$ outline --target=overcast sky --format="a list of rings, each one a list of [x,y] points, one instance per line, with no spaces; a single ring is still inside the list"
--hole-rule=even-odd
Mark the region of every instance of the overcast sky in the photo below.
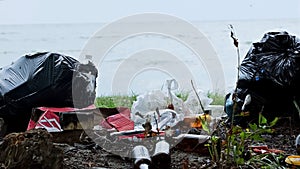
[[[204,1],[198,0],[142,0],[61,0],[0,0],[0,24],[21,24],[44,23],[62,23],[95,22],[109,22],[129,15],[146,12],[156,12],[174,15],[191,21],[208,20],[230,20],[253,19],[276,19],[295,18],[300,19],[300,1],[296,0],[276,1],[278,0],[206,0]]]

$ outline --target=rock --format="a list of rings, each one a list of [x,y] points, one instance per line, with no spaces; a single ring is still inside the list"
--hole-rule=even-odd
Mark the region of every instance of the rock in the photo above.
[[[54,147],[51,138],[52,136],[46,130],[42,129],[35,129],[37,130],[32,130],[24,132],[18,133],[12,133],[5,136],[1,145],[0,146],[0,164],[6,168],[10,169],[11,168],[18,169],[16,168],[29,169],[58,169],[63,167],[63,153],[61,149]]]

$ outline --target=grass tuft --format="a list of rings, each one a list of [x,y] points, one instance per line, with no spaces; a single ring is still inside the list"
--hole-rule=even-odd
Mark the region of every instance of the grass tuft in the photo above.
[[[103,96],[97,97],[95,101],[95,105],[98,107],[105,107],[109,108],[118,107],[131,107],[134,101],[136,101],[137,96],[135,95],[131,96]]]
[[[109,108],[118,107],[132,107],[133,102],[136,101],[137,97],[137,95],[128,96],[120,95],[117,95],[113,96],[103,96],[97,97],[95,101],[95,105],[98,107],[105,107]],[[210,104],[213,105],[224,105],[224,96],[221,94],[209,92],[207,94],[208,97],[213,99],[213,102]],[[184,92],[176,94],[177,97],[183,99],[181,100],[186,101],[188,97],[188,93],[182,93]]]
[[[217,93],[208,92],[207,95],[209,98],[213,99],[213,103],[212,101],[211,105],[224,105],[225,100],[225,96],[221,94]]]

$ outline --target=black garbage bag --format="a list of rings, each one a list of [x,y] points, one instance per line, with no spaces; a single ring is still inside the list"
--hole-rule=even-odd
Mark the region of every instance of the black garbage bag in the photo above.
[[[295,36],[291,35],[286,32],[269,32],[264,35],[261,41],[253,44],[241,64],[239,74],[240,76],[237,85],[237,105],[235,114],[238,114],[243,111],[247,111],[251,113],[252,117],[250,119],[258,116],[258,113],[262,111],[263,115],[270,119],[277,117],[288,116],[294,116],[299,119],[299,115],[294,105],[294,101],[299,102],[300,92],[298,88],[300,84],[300,40]],[[251,104],[245,106],[247,110],[242,110],[245,98],[249,93],[251,96]],[[245,118],[243,117],[239,117],[236,119]]]
[[[7,125],[7,132],[19,131],[23,131],[26,129],[31,113],[32,108],[41,106],[54,107],[76,107],[81,108],[86,107],[94,103],[96,83],[97,71],[96,67],[91,63],[83,64],[71,57],[56,53],[45,52],[31,55],[26,55],[21,57],[15,62],[5,67],[0,69],[0,117],[3,118]]]

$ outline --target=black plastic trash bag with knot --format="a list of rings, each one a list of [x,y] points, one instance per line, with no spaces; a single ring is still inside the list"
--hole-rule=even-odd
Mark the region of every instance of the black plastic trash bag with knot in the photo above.
[[[264,35],[260,42],[254,43],[243,60],[240,66],[239,77],[237,85],[237,100],[239,101],[236,107],[235,115],[240,117],[237,119],[242,119],[239,113],[249,115],[251,119],[256,118],[261,111],[263,115],[270,119],[277,117],[289,116],[294,118],[299,119],[299,115],[294,104],[300,101],[300,90],[298,89],[300,84],[300,39],[286,32],[269,32]],[[242,106],[245,98],[249,93],[252,96],[251,103],[246,106],[247,110],[242,110]]]
[[[8,127],[6,132],[23,131],[26,129],[31,113],[32,108],[44,106],[45,107],[72,107],[81,108],[86,107],[94,103],[95,97],[96,80],[98,72],[95,66],[91,63],[83,64],[71,57],[62,54],[48,52],[36,53],[32,55],[25,55],[21,57],[16,61],[10,65],[0,68],[0,118],[3,118]]]

